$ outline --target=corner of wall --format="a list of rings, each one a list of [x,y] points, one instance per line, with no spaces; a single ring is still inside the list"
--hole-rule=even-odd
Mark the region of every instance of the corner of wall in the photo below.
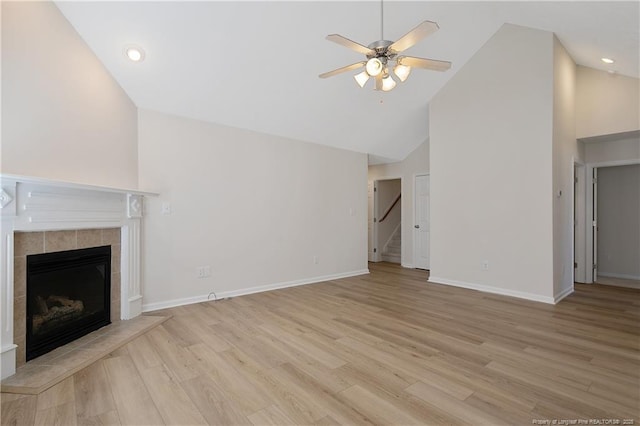
[[[573,198],[574,176],[574,159],[579,158],[580,153],[576,136],[576,117],[575,113],[576,97],[576,64],[554,34],[553,41],[553,137],[552,141],[553,173],[553,282],[554,294],[564,294],[568,291],[573,289],[574,275],[574,225],[574,202]]]

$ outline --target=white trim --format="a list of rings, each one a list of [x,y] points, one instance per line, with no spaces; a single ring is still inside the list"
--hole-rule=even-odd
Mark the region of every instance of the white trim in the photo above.
[[[625,159],[623,160],[616,160],[600,162],[591,163],[587,163],[587,165],[594,168],[620,166],[640,164],[640,159]]]
[[[15,280],[14,271],[14,236],[13,232],[8,232],[6,239],[6,244],[5,248],[6,258],[6,281],[7,283],[5,293],[6,296],[4,309],[5,313],[4,323],[5,322],[4,332],[13,334],[14,314],[14,290],[15,292],[14,284]]]
[[[555,298],[530,293],[511,290],[490,286],[479,284],[460,281],[437,277],[429,277],[428,282],[432,283],[464,288],[490,293],[519,298],[544,303],[551,304],[555,304]]]
[[[4,379],[14,374],[16,369],[16,350],[17,346],[13,343],[6,346],[3,346],[0,353],[0,358],[1,378]]]
[[[408,263],[401,263],[401,266],[405,268],[414,269],[413,265]]]
[[[132,194],[150,196],[155,196],[160,195],[157,193],[142,191],[135,189],[116,188],[103,186],[76,183],[53,180],[45,178],[6,174],[0,174],[0,179],[14,180],[23,183],[41,185],[45,185],[49,187],[62,187],[68,189],[91,190],[91,191],[108,192],[122,194]],[[56,194],[52,194],[56,197],[60,197],[62,195]]]
[[[586,226],[586,211],[587,209],[586,198],[588,176],[586,174],[586,164],[576,157],[572,157],[572,179],[575,179],[576,174],[581,171],[582,172],[578,177],[578,182],[572,182],[571,189],[572,196],[571,199],[571,218],[572,222],[571,231],[571,264],[569,266],[572,271],[573,282],[578,282],[583,283],[587,282],[587,243],[586,233],[588,228]],[[581,246],[576,247],[576,240],[582,242]],[[574,267],[573,262],[577,262],[578,268]],[[582,228],[577,226],[582,224]]]
[[[416,223],[416,181],[417,177],[422,176],[430,176],[430,172],[423,173],[413,173],[412,190],[412,207],[411,212],[412,222],[411,229],[412,241],[413,259],[414,263],[417,263],[416,259],[417,257],[417,246],[418,240],[417,235],[418,231],[415,227]],[[429,178],[429,208],[431,204],[431,182]],[[431,247],[429,247],[429,269],[431,266]],[[431,215],[429,211],[429,233],[431,233]],[[429,238],[429,243],[431,243],[431,238]]]
[[[637,276],[635,275],[620,274],[616,273],[604,272],[598,271],[597,275],[599,276],[615,278],[623,279],[636,280],[640,280],[640,275]]]
[[[354,271],[315,277],[304,279],[245,288],[243,289],[221,292],[216,294],[218,299],[233,297],[274,290],[323,282],[338,279],[368,274],[368,269]],[[149,312],[179,306],[214,300],[208,294],[159,302],[144,304],[142,306],[142,312]]]
[[[570,287],[565,289],[554,296],[554,302],[552,303],[556,304],[566,297],[574,292],[574,289],[573,285]]]

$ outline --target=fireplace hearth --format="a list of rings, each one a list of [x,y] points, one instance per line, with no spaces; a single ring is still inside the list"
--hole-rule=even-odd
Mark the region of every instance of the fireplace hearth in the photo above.
[[[111,246],[103,246],[90,248],[32,255],[27,256],[26,357],[28,361],[81,337],[110,323],[111,259]]]

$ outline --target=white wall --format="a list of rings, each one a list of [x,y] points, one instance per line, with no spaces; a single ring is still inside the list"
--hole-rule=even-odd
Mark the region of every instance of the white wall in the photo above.
[[[380,179],[389,178],[402,178],[401,187],[402,196],[401,201],[401,228],[402,248],[401,261],[403,266],[408,267],[413,267],[414,261],[414,203],[413,199],[414,193],[414,177],[418,174],[428,174],[429,170],[429,144],[428,140],[419,146],[401,162],[369,166],[368,171],[368,176],[369,182]]]
[[[576,80],[577,87],[576,100],[576,132],[578,138],[582,138],[640,130],[640,79],[614,74],[581,66],[578,66]]]
[[[465,65],[434,98],[430,106],[431,232],[431,281],[474,288],[549,302],[553,301],[553,166],[552,162],[554,49],[553,35],[547,32],[505,24]],[[482,270],[482,261],[489,261],[489,270]]]
[[[557,300],[573,291],[574,273],[574,262],[573,249],[574,245],[573,226],[573,209],[574,161],[581,161],[576,135],[575,101],[576,95],[576,66],[572,59],[557,38],[553,36],[553,139],[552,143],[553,155],[553,244],[554,266],[554,298]]]
[[[2,173],[15,174],[106,186],[137,188],[137,112],[135,106],[52,2],[22,2],[6,1],[1,3],[2,13],[2,139],[0,168]]]
[[[630,132],[617,135],[612,135],[584,140],[584,158],[587,163],[601,163],[634,160],[640,161],[640,132]]]
[[[598,275],[640,280],[640,164],[632,165],[598,168],[598,247]]]
[[[144,290],[145,310],[203,300],[213,290],[219,295],[232,295],[289,283],[310,282],[329,277],[365,273],[367,268],[367,157],[363,154],[148,111],[142,109],[139,114],[139,180],[141,188],[161,193],[160,197],[147,199],[144,229]],[[210,265],[212,274],[210,278],[196,279],[195,267]],[[161,214],[162,203],[171,203],[171,215]]]

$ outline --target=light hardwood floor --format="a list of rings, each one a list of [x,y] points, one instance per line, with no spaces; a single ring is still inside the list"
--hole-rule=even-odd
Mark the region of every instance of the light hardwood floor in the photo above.
[[[555,306],[426,283],[426,272],[404,269],[394,264],[370,264],[370,275],[169,309],[158,314],[173,314],[173,318],[38,396],[2,394],[2,424],[51,425],[140,424],[319,424],[463,424],[482,425],[515,424],[530,425],[539,420],[582,420],[586,421],[629,420],[640,424],[640,290],[579,284],[575,293]]]

